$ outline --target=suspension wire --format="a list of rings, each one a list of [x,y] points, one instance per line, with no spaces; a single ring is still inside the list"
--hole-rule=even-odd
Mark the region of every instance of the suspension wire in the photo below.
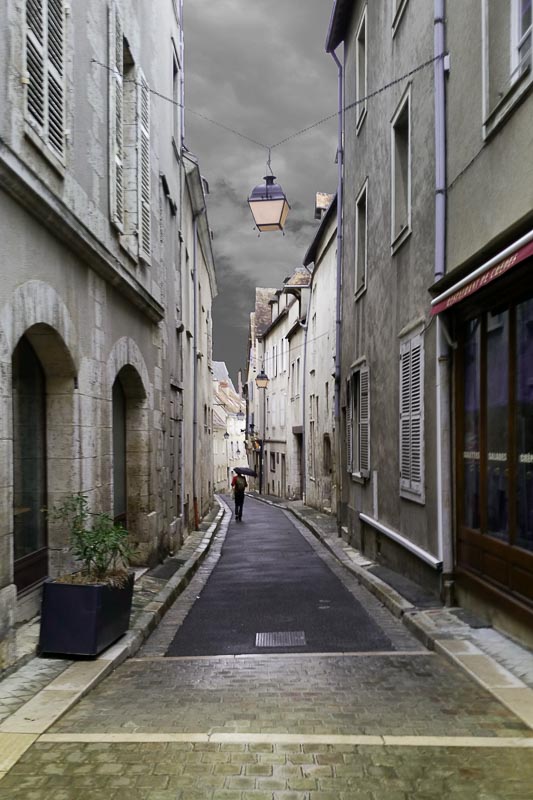
[[[331,114],[299,130],[271,145],[266,144],[246,135],[241,132],[190,108],[176,100],[150,88],[150,93],[181,108],[194,115],[244,139],[268,151],[267,166],[272,174],[271,163],[271,154],[272,150],[338,116],[338,111]],[[407,79],[439,60],[444,58],[446,54],[438,54],[393,80],[344,107],[343,112],[348,111],[372,99],[385,91]],[[93,58],[91,62],[116,74],[121,75],[116,69]],[[138,85],[136,80],[127,80],[123,82]]]

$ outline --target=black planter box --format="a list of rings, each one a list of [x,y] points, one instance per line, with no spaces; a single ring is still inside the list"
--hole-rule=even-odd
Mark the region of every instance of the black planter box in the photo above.
[[[43,586],[39,646],[39,653],[88,656],[96,656],[125,633],[128,628],[133,594],[134,574],[131,573],[125,586],[121,588],[112,587],[102,584],[68,584],[47,580]]]

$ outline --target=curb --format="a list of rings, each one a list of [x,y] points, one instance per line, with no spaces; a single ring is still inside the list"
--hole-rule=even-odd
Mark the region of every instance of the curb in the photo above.
[[[99,657],[91,661],[76,661],[0,724],[0,743],[5,743],[5,737],[21,736],[21,747],[27,741],[28,747],[83,697],[128,658],[135,654],[172,604],[186,587],[204,560],[225,516],[228,512],[227,507],[215,496],[220,509],[191,556],[169,580],[156,596],[136,617],[131,628],[118,642],[111,646]],[[14,761],[0,759],[0,776],[18,760],[19,754]]]
[[[436,631],[427,614],[416,607],[385,582],[348,558],[341,547],[337,547],[295,509],[282,505],[283,510],[288,511],[302,523],[361,583],[385,605],[426,648],[439,654],[460,669],[506,707],[533,730],[533,691],[525,683],[468,639],[449,633]],[[275,506],[271,501],[261,500]]]

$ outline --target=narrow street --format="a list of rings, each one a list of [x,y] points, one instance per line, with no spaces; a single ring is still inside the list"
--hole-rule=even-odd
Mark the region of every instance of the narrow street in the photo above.
[[[298,800],[402,800],[439,798],[528,800],[533,792],[532,730],[488,692],[442,656],[427,649],[289,512],[248,497],[241,523],[227,513],[204,563],[139,651],[117,669],[37,739],[0,782],[0,800]]]

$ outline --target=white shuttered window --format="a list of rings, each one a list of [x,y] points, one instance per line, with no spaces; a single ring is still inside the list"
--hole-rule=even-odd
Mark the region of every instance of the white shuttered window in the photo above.
[[[138,70],[138,100],[139,104],[138,113],[138,172],[139,226],[138,230],[139,238],[139,255],[146,261],[150,261],[151,255],[151,176],[150,153],[150,93],[148,84],[141,70]]]
[[[370,470],[370,391],[369,371],[368,367],[362,367],[354,372],[348,382],[347,393],[346,437],[347,449],[347,471],[358,478],[369,478]]]
[[[122,231],[124,226],[124,107],[123,82],[123,35],[121,19],[117,8],[113,3],[109,10],[109,110],[110,148],[110,216],[114,224]]]
[[[400,352],[400,495],[424,502],[424,398],[423,394],[424,380],[424,350],[422,334],[401,342]]]
[[[26,0],[26,19],[25,48],[27,81],[26,98],[26,117],[32,128],[50,149],[57,158],[64,162],[65,148],[65,84],[64,80],[65,18],[63,0]]]

